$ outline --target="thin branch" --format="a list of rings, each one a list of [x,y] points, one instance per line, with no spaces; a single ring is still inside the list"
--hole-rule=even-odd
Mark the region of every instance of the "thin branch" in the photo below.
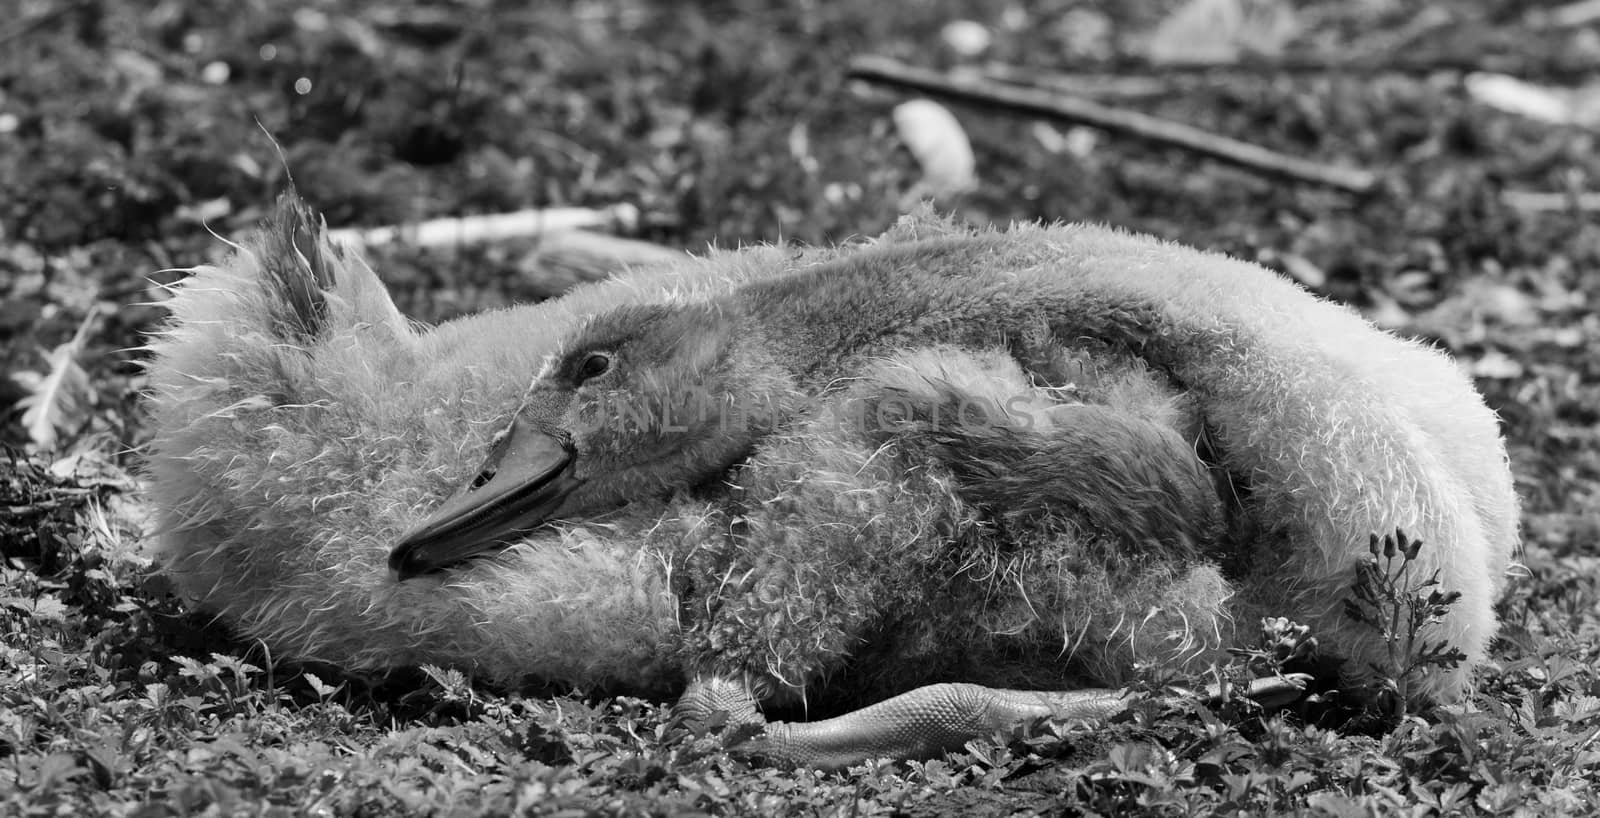
[[[1002,64],[990,64],[983,67],[983,74],[990,79],[1013,85],[1040,87],[1061,93],[1096,99],[1148,99],[1180,93],[1186,83],[1177,81],[1177,77],[1123,76],[1094,73],[1059,72]]]
[[[1557,53],[1527,54],[1475,53],[1468,50],[1452,51],[1414,49],[1372,53],[1363,45],[1362,50],[1348,54],[1300,54],[1269,57],[1246,54],[1233,61],[1177,60],[1153,61],[1139,56],[1125,55],[1109,60],[1060,65],[1058,70],[1129,76],[1174,76],[1190,79],[1244,74],[1262,76],[1318,74],[1360,76],[1389,75],[1428,76],[1440,73],[1469,73],[1487,71],[1511,74],[1531,80],[1555,82],[1583,82],[1592,79],[1600,69],[1600,59]]]
[[[1176,122],[1037,89],[1001,84],[980,78],[954,77],[881,58],[860,58],[851,64],[849,74],[855,78],[992,108],[1051,118],[1075,124],[1088,125],[1162,144],[1171,145],[1270,176],[1321,185],[1358,194],[1369,193],[1378,186],[1379,177],[1370,171],[1326,165],[1293,157]]]
[[[1510,208],[1527,213],[1563,212],[1577,212],[1588,213],[1600,211],[1600,192],[1551,192],[1508,190],[1501,193],[1501,201]]]
[[[330,238],[337,242],[371,246],[402,241],[420,247],[447,247],[535,237],[556,232],[584,229],[630,229],[637,225],[639,217],[638,209],[628,203],[600,209],[578,208],[556,208],[516,211],[510,213],[435,219],[412,224],[364,228],[342,228],[328,231]]]

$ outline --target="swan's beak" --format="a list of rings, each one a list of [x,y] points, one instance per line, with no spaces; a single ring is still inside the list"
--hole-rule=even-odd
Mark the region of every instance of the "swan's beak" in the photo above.
[[[554,517],[568,495],[584,481],[573,475],[574,449],[570,440],[514,422],[495,444],[486,462],[467,487],[445,501],[432,515],[401,537],[388,559],[391,572],[397,581],[438,571],[483,554],[497,552]]]

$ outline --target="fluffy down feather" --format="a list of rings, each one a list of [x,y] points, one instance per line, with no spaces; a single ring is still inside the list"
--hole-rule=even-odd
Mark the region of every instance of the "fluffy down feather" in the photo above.
[[[980,353],[932,346],[875,360],[808,419],[765,441],[730,476],[728,495],[700,505],[698,517],[650,546],[676,568],[674,588],[690,607],[679,655],[698,675],[749,680],[769,704],[804,697],[814,713],[882,698],[922,684],[958,680],[994,687],[1054,688],[1125,681],[1137,660],[1187,662],[1223,647],[1228,585],[1203,553],[1220,538],[1222,503],[1190,444],[1178,435],[1111,440],[1103,433],[1127,428],[1139,435],[1161,427],[1115,420],[1085,425],[1078,412],[1169,415],[1176,397],[1149,372],[1083,357],[1072,387],[1038,388],[1002,350]],[[1086,467],[1081,474],[1052,468],[1058,460]],[[968,417],[954,417],[951,396],[959,396]],[[1098,432],[1093,439],[1074,439],[1080,427]],[[1162,485],[1167,476],[1187,485]]]
[[[186,594],[282,652],[366,669],[429,661],[458,665],[506,682],[526,677],[660,692],[680,685],[685,666],[722,653],[801,688],[857,657],[854,674],[871,682],[873,668],[937,667],[951,644],[983,646],[949,672],[996,666],[1044,685],[1060,684],[1061,670],[1028,662],[1070,653],[1087,679],[1114,680],[1131,656],[1194,656],[1229,639],[1229,622],[1283,614],[1310,624],[1337,652],[1361,660],[1377,649],[1339,610],[1368,533],[1400,527],[1430,543],[1422,557],[1462,599],[1439,632],[1469,654],[1463,668],[1430,676],[1428,693],[1445,698],[1461,692],[1495,628],[1492,606],[1516,541],[1516,503],[1495,419],[1446,356],[1387,334],[1253,265],[1103,228],[1019,226],[1005,233],[972,233],[926,217],[909,218],[873,246],[799,254],[770,247],[718,254],[584,288],[552,303],[472,316],[427,331],[407,326],[362,260],[329,244],[300,211],[289,208],[220,267],[201,268],[177,291],[170,328],[152,342],[150,490],[160,509],[159,559]],[[647,504],[543,536],[434,580],[391,582],[384,561],[395,538],[466,478],[562,336],[615,305],[709,301],[753,282],[770,282],[763,295],[774,312],[866,315],[889,335],[962,341],[1000,318],[1019,331],[1029,373],[1064,373],[1074,362],[1053,339],[1085,339],[1114,359],[1137,358],[1150,375],[1105,377],[1099,397],[1207,429],[1220,464],[1242,485],[1255,534],[1227,557],[1228,577],[1210,561],[1166,562],[1130,575],[1041,541],[1000,549],[948,497],[948,474],[893,465],[874,450],[798,433],[768,441],[734,477],[742,496],[789,509],[818,527],[758,514],[760,554],[729,554],[727,506],[681,501],[670,508]],[[885,600],[906,600],[912,615],[885,622],[863,646],[850,622],[817,631],[823,642],[756,645],[711,609],[744,606],[801,622],[880,609]],[[861,514],[886,526],[878,559],[925,566],[884,587],[885,567],[847,558],[856,536],[829,540],[828,518]],[[794,343],[847,356],[858,340],[822,320],[793,327]],[[966,563],[900,552],[975,537]],[[740,587],[707,584],[720,567],[767,554]],[[929,306],[956,305],[973,316],[970,326],[917,324]],[[863,474],[885,490],[872,497],[830,489],[830,479],[860,488]],[[793,594],[826,582],[838,595]]]
[[[402,319],[380,281],[358,255],[333,246],[296,201],[286,198],[273,222],[254,234],[221,265],[201,267],[175,289],[169,326],[153,338],[146,406],[155,429],[146,464],[149,493],[157,509],[156,556],[181,593],[280,653],[366,670],[430,662],[460,666],[505,683],[531,675],[557,682],[659,691],[682,682],[671,665],[678,610],[660,560],[611,535],[615,524],[634,534],[653,513],[563,530],[438,581],[394,583],[384,562],[396,536],[467,475],[564,328],[579,316],[621,303],[682,298],[763,272],[780,272],[815,260],[769,249],[716,266],[693,262],[594,286],[555,303],[484,313],[425,330]]]

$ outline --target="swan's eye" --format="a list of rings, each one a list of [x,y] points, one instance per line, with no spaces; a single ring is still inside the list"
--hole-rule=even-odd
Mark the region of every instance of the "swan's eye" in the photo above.
[[[588,380],[603,375],[610,370],[612,363],[611,355],[596,352],[585,357],[579,366],[576,375],[576,381],[580,385]]]

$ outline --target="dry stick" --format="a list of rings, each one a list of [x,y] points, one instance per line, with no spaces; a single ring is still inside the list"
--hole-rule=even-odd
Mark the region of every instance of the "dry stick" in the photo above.
[[[1001,64],[991,64],[983,67],[983,75],[990,79],[1012,85],[1037,87],[1082,98],[1131,100],[1167,96],[1182,92],[1179,84],[1170,79],[1150,76],[1124,76],[1089,73],[1052,72]]]
[[[852,62],[848,73],[855,78],[983,106],[1026,113],[1094,127],[1178,147],[1263,174],[1317,184],[1357,194],[1374,191],[1379,181],[1377,174],[1360,169],[1335,167],[1291,157],[1251,144],[1213,134],[1188,125],[1044,91],[1001,84],[978,78],[958,78],[880,58],[861,58]]]
[[[1550,192],[1507,190],[1501,193],[1501,202],[1512,209],[1530,213],[1563,212],[1580,212],[1587,213],[1600,211],[1600,193],[1592,192]]]
[[[1521,55],[1475,52],[1464,49],[1458,52],[1401,47],[1398,52],[1371,49],[1363,43],[1359,50],[1343,54],[1304,54],[1269,57],[1246,54],[1234,61],[1196,60],[1180,59],[1156,61],[1137,56],[1123,56],[1112,59],[1065,65],[1063,70],[1138,76],[1174,76],[1193,78],[1246,74],[1258,76],[1292,74],[1368,76],[1395,74],[1410,76],[1487,71],[1516,75],[1528,80],[1574,82],[1589,81],[1600,69],[1600,61],[1592,57],[1567,55],[1558,53]]]
[[[680,261],[687,257],[687,253],[643,241],[607,235],[583,228],[630,228],[637,225],[640,213],[631,205],[623,204],[604,209],[566,208],[516,211],[510,213],[436,219],[409,225],[329,230],[332,241],[359,246],[374,246],[403,241],[421,248],[444,248],[499,241],[531,239],[536,241],[518,263],[541,297],[554,297],[578,284],[606,278],[626,269]]]
[[[402,241],[421,247],[446,247],[532,237],[568,230],[630,228],[638,224],[638,209],[627,203],[601,209],[577,208],[557,208],[515,211],[510,213],[434,219],[413,224],[367,228],[344,228],[328,231],[334,241],[362,245],[378,245]]]

